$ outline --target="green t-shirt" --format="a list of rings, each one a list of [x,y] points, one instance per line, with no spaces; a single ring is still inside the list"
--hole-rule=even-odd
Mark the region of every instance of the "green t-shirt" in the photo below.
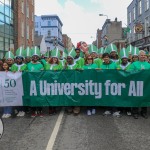
[[[66,59],[62,59],[64,60],[59,60],[59,62],[60,62],[62,67],[64,67],[66,62]]]
[[[66,67],[67,70],[73,70],[82,68],[78,65],[80,64],[75,63],[71,65],[67,65],[67,69]]]
[[[84,58],[80,57],[76,59],[75,58],[75,62],[81,67],[85,66],[84,65],[84,61],[85,63]]]
[[[93,64],[95,63],[91,64],[88,64],[83,66],[82,68],[85,69],[94,69],[98,68],[97,64]]]
[[[23,63],[24,64],[19,65],[15,63],[15,64],[12,65],[11,70],[13,72],[22,71],[26,71],[27,69],[27,65]]]
[[[44,69],[42,64],[39,62],[38,62],[35,64],[31,62],[27,64],[27,67],[28,71],[39,71]]]
[[[123,70],[129,70],[131,63],[129,61],[125,66],[121,64],[119,64],[117,68]]]
[[[94,65],[95,63],[98,67],[99,69],[100,67],[101,66],[103,62],[102,59],[98,58],[94,59]]]
[[[145,62],[137,61],[135,62],[133,62],[130,66],[129,70],[145,70],[150,69],[150,64],[148,62],[144,61]]]
[[[106,64],[104,61],[100,67],[100,69],[117,69],[117,67],[116,63],[115,63],[111,61],[110,62],[109,64]]]
[[[41,63],[44,65],[42,66],[46,65],[47,61],[45,59],[41,59]]]
[[[44,70],[61,70],[62,68],[61,62],[60,64],[52,64],[46,63],[45,67],[44,65]]]

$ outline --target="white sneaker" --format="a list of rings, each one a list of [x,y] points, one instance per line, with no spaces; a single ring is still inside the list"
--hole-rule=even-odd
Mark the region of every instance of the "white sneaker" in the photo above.
[[[105,111],[103,114],[104,116],[111,115],[111,112],[109,111]]]
[[[23,111],[21,111],[20,116],[21,117],[25,116],[25,112]]]
[[[130,116],[132,115],[131,112],[127,112],[127,115]]]
[[[120,117],[121,115],[120,116],[120,111],[116,111],[118,112],[114,112],[113,115],[115,117]]]
[[[11,116],[11,114],[7,114],[6,113],[5,118],[10,118]]]
[[[5,118],[6,116],[6,114],[4,114],[3,113],[2,118]]]
[[[87,110],[87,115],[90,116],[92,115],[90,110]]]
[[[17,116],[18,118],[21,114],[21,111],[19,111],[19,114],[18,112]]]
[[[92,109],[92,113],[93,115],[96,114],[96,109]]]

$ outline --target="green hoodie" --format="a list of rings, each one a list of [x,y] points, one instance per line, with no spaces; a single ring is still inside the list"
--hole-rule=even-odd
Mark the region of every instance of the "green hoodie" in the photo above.
[[[62,70],[62,66],[61,63],[57,64],[51,64],[47,63],[44,67],[44,70]]]
[[[44,69],[42,64],[39,62],[38,62],[35,64],[31,62],[27,64],[27,67],[28,71],[39,71]]]
[[[117,69],[117,67],[116,63],[115,63],[111,61],[110,62],[109,64],[106,64],[104,61],[100,67],[100,69]]]
[[[23,63],[24,64],[19,65],[15,63],[15,64],[12,65],[11,70],[13,72],[22,71],[26,71],[27,69],[27,65]]]

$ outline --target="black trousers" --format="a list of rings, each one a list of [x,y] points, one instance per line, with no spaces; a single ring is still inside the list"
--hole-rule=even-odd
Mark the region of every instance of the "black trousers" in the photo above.
[[[135,114],[139,114],[139,107],[134,107],[136,108],[132,108],[132,113]],[[147,107],[141,107],[141,113],[146,114],[147,114]]]

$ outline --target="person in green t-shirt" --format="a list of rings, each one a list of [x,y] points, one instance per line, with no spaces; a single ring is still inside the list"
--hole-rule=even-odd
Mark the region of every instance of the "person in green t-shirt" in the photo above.
[[[93,59],[91,55],[90,54],[86,56],[85,61],[85,65],[81,68],[86,69],[97,69],[98,68],[97,64],[95,64]],[[91,106],[92,107],[87,107],[87,114],[88,116],[93,115],[96,113],[96,108]]]
[[[103,61],[104,61],[100,67],[100,69],[117,69],[117,67],[116,63],[111,61],[110,59],[110,55],[108,53],[104,53],[102,56]],[[111,115],[112,112],[113,116],[118,117],[122,116],[120,114],[120,112],[117,107],[107,107],[105,112],[102,114],[106,116],[109,115]]]
[[[147,70],[149,70],[150,68],[150,64],[149,63],[145,61],[145,55],[146,57],[145,51],[141,50],[139,53],[139,61],[133,62],[130,67],[130,69],[129,67],[130,71]],[[147,107],[142,107],[141,110],[141,116],[143,116],[146,120],[148,118],[147,113]],[[136,108],[136,107],[132,109],[133,115],[134,118],[137,119],[138,119],[139,112],[139,108]]]

